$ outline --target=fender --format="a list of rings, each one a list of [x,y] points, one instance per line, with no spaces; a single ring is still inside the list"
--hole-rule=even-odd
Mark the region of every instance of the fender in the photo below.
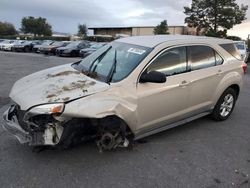
[[[235,71],[233,72],[228,72],[221,80],[216,89],[212,98],[213,103],[212,107],[213,109],[220,97],[227,88],[233,85],[238,85],[241,91],[242,85],[242,81],[243,77],[239,72]]]
[[[137,107],[136,100],[129,98],[131,99],[124,99],[119,96],[101,93],[100,94],[96,94],[83,98],[73,101],[67,104],[63,113],[62,116],[68,117],[85,118],[102,118],[113,115],[117,116],[126,122],[133,133],[135,131],[133,127],[136,127],[137,121]]]

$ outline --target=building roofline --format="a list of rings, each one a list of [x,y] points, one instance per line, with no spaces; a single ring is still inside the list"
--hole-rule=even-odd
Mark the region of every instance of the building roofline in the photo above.
[[[103,27],[90,27],[87,29],[124,29],[139,28],[150,28],[152,27],[153,28],[157,26],[115,26],[113,27],[109,26],[105,27],[105,26]],[[170,27],[188,27],[184,25],[169,25],[171,26],[167,26]]]

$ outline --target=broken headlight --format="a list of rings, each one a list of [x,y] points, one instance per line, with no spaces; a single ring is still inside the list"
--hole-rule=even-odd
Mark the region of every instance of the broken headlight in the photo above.
[[[47,104],[36,106],[29,110],[29,113],[36,114],[59,114],[63,112],[64,108],[64,103],[56,103],[52,104]]]

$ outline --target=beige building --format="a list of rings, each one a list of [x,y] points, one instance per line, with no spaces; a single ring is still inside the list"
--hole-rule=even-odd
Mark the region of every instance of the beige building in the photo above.
[[[138,26],[133,27],[92,27],[88,29],[93,30],[94,35],[109,35],[115,37],[122,35],[134,36],[149,35],[154,35],[153,31],[154,31],[155,26]],[[168,32],[171,34],[176,35],[174,34],[185,35],[196,35],[196,32],[195,28],[190,28],[186,26],[169,26],[168,28]]]

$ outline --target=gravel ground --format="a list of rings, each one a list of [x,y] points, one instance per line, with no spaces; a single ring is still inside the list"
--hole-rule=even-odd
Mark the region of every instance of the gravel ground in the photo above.
[[[129,187],[133,188],[138,187],[166,187],[170,188],[175,187],[205,188],[236,187],[250,187],[250,181],[249,179],[250,169],[250,71],[245,75],[245,86],[241,93],[233,114],[227,121],[221,122],[214,122],[208,116],[176,128],[145,138],[144,143],[136,144],[134,150],[120,149],[115,152],[109,152],[99,153],[95,143],[89,143],[63,151],[53,150],[48,150],[38,153],[32,152],[32,148],[28,146],[19,144],[0,127],[0,187],[72,187],[116,187]],[[31,54],[0,52],[0,115],[5,110],[9,101],[8,94],[14,82],[18,79],[24,76],[39,70],[54,66],[72,62],[79,60],[74,58],[63,58]]]

